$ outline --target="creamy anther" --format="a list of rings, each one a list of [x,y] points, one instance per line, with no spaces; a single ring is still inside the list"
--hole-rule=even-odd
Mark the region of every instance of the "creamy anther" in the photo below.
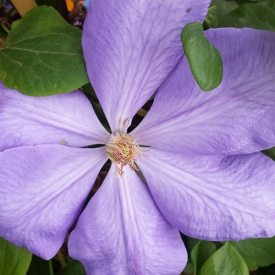
[[[147,150],[141,149],[137,143],[136,144],[135,139],[126,133],[113,133],[110,137],[106,145],[107,147],[107,151],[109,159],[115,164],[118,171],[120,177],[122,177],[124,172],[123,167],[128,165],[131,169],[132,170],[140,171],[136,165],[135,162],[142,155],[147,156],[140,151],[149,151]]]

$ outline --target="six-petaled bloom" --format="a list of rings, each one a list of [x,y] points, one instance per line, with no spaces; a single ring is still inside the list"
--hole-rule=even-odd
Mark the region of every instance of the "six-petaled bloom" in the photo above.
[[[219,241],[271,236],[275,235],[275,167],[274,162],[259,151],[275,146],[275,59],[274,55],[275,33],[246,29],[213,29],[206,31],[206,36],[221,53],[224,64],[224,77],[220,86],[211,92],[205,93],[201,91],[192,76],[186,59],[183,55],[180,38],[181,29],[192,20],[202,22],[211,0],[139,1],[127,1],[94,0],[85,23],[83,35],[83,48],[89,77],[112,130],[112,134],[108,133],[99,122],[88,99],[79,91],[43,98],[27,97],[0,84],[0,236],[20,246],[25,246],[33,253],[45,259],[53,257],[62,244],[68,231],[77,219],[99,171],[108,158],[112,161],[110,170],[102,185],[81,214],[70,236],[68,245],[70,255],[83,263],[88,274],[179,274],[186,264],[187,256],[179,231],[194,238]],[[158,88],[153,105],[144,119],[132,133],[126,133],[134,115]],[[139,169],[147,182],[145,184],[137,174]],[[96,148],[83,148],[95,144],[107,145]]]

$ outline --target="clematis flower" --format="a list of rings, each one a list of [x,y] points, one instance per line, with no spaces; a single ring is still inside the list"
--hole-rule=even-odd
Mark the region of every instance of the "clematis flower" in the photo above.
[[[221,53],[224,63],[224,77],[220,86],[209,93],[202,92],[192,77],[188,63],[181,50],[180,31],[185,24],[192,21],[202,21],[210,1],[129,1],[94,0],[85,23],[83,38],[83,48],[89,76],[113,132],[109,134],[99,122],[88,99],[79,91],[42,98],[27,97],[14,90],[0,86],[0,236],[20,246],[25,246],[33,253],[45,259],[53,257],[62,244],[69,229],[79,217],[68,243],[70,255],[83,263],[88,274],[179,274],[187,262],[187,253],[178,231],[195,238],[218,241],[237,240],[254,237],[269,237],[275,235],[275,183],[275,163],[259,151],[275,145],[274,109],[275,93],[275,58],[273,53],[275,40],[275,33],[246,29],[213,29],[206,32],[207,37]],[[101,168],[108,158],[112,160],[112,166],[102,185],[81,214],[83,205]],[[134,115],[158,88],[153,105],[146,117],[132,133],[126,133]],[[134,170],[140,170],[147,182],[142,181]],[[105,144],[98,148],[82,148],[93,144]]]

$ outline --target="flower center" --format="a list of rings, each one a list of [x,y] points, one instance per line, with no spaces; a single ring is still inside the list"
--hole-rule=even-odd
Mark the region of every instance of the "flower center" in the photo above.
[[[118,171],[119,176],[122,177],[124,173],[123,168],[128,165],[131,169],[132,171],[134,170],[139,171],[138,167],[136,166],[135,161],[142,156],[147,156],[141,151],[149,151],[139,147],[139,146],[135,141],[135,139],[126,133],[113,133],[110,137],[106,145],[107,147],[107,151],[110,161],[115,164]]]

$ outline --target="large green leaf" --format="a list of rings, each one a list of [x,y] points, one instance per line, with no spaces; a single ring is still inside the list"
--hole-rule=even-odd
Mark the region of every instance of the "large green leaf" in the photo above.
[[[27,13],[24,18],[13,23],[11,31],[7,37],[0,53],[0,78],[7,87],[14,88],[27,95],[36,96],[44,96],[68,92],[72,91],[89,82],[84,61],[81,44],[82,31],[68,24],[54,8],[45,6],[40,6]]]
[[[187,58],[193,75],[198,84],[202,90],[207,91],[211,90],[215,88],[221,83],[223,75],[223,65],[221,57],[219,52],[208,40],[204,34],[203,30],[203,26],[198,22],[193,22],[185,26],[182,32],[181,36],[184,52]]]
[[[274,238],[258,239],[250,239],[237,242],[231,242],[231,244],[235,247],[246,262],[249,268],[251,269],[255,269],[259,266],[267,266],[275,263],[275,236]]]
[[[230,243],[226,242],[225,245],[215,252],[203,265],[199,272],[199,275],[249,275],[249,272],[245,262],[244,261],[240,255],[236,250]]]
[[[275,11],[272,9],[266,6],[255,4],[244,4],[239,7],[226,15],[220,20],[219,25],[221,27],[232,27],[241,28],[248,27],[256,29],[264,30],[268,30],[275,31]]]
[[[28,250],[24,248],[20,248],[8,242],[2,238],[0,238],[0,275],[25,275],[28,269],[29,265],[31,261],[31,253],[27,251]]]
[[[194,266],[194,275],[198,274],[198,273],[205,261],[213,255],[216,250],[216,245],[212,242],[204,241],[200,241],[194,248],[191,253],[191,258],[193,262]]]

